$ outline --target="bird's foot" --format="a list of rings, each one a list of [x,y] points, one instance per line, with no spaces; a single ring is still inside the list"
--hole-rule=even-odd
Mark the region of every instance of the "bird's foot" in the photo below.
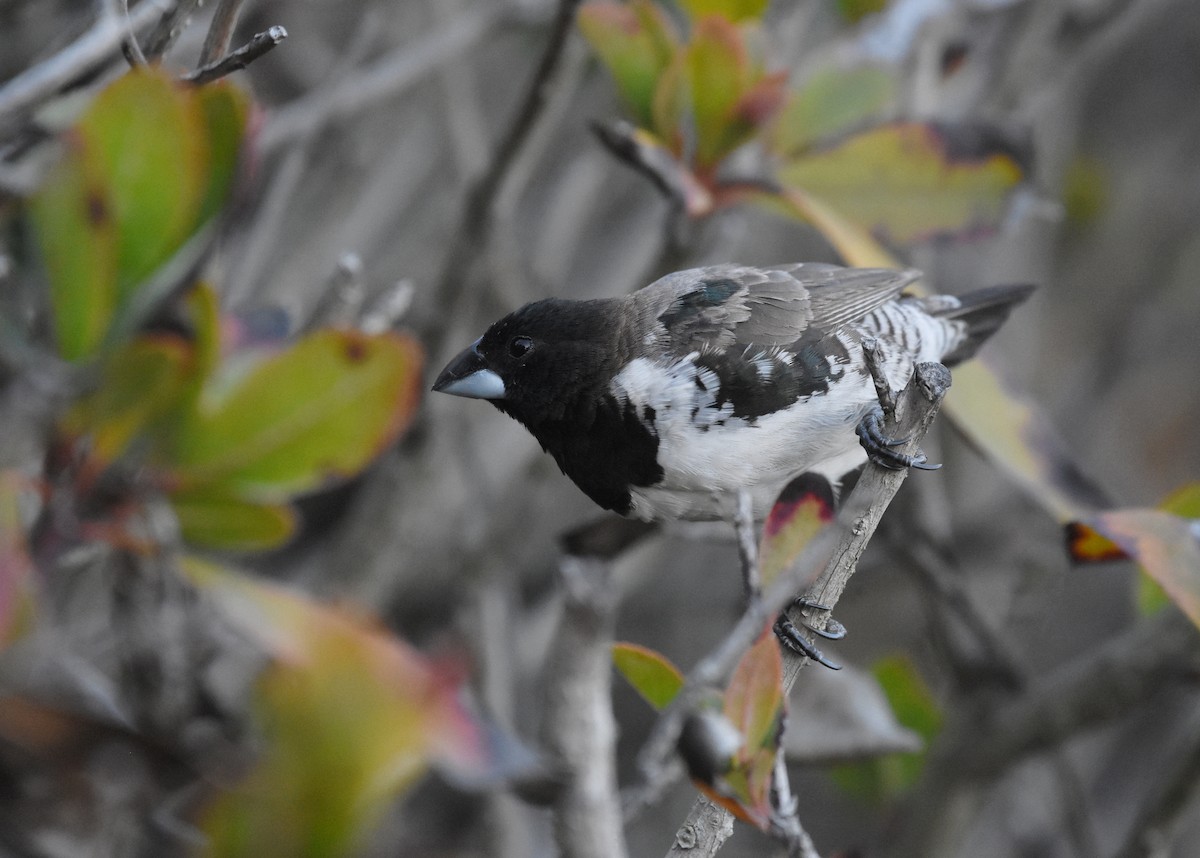
[[[840,670],[841,666],[827,659],[819,649],[801,632],[800,627],[790,619],[786,611],[780,614],[773,627],[774,632],[784,645],[799,655],[803,655],[833,670]],[[846,632],[844,625],[831,617],[827,617],[824,628],[818,628],[811,624],[802,621],[800,625],[813,634],[829,640],[839,640],[845,636]],[[822,610],[829,610],[828,606],[812,602],[802,596],[794,601],[794,607]]]
[[[911,437],[896,439],[886,436],[883,432],[883,424],[884,416],[882,408],[876,403],[856,427],[856,433],[870,460],[876,464],[892,470],[900,470],[910,467],[926,470],[935,470],[940,468],[942,464],[931,464],[924,453],[919,451],[915,456],[901,453],[890,448],[906,443]]]

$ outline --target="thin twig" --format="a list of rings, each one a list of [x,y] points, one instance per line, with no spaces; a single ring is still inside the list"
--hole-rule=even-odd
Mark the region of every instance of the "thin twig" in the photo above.
[[[238,49],[183,76],[184,80],[198,85],[202,85],[219,79],[235,71],[241,70],[280,44],[287,38],[288,34],[284,27],[276,25],[263,32],[257,34],[248,42]]]
[[[229,52],[234,32],[244,0],[218,0],[199,58],[198,70],[213,65]]]
[[[114,56],[131,33],[139,33],[167,9],[173,9],[175,4],[149,0],[141,4],[124,20],[105,14],[81,37],[53,56],[21,73],[0,87],[0,122],[12,115],[32,108],[51,97]]]
[[[178,0],[163,11],[157,26],[153,29],[142,45],[144,53],[151,62],[159,59],[172,45],[190,20],[190,16],[203,0]]]
[[[128,0],[102,0],[103,5],[106,12],[124,25],[128,30],[126,38],[122,42],[121,48],[122,52],[130,66],[134,68],[147,65],[147,60],[140,47],[135,33],[130,25],[128,4]]]
[[[510,126],[498,145],[487,170],[467,195],[460,223],[452,242],[440,280],[441,306],[455,308],[468,285],[470,269],[486,247],[488,235],[493,221],[493,205],[510,168],[543,111],[553,85],[557,79],[562,56],[581,0],[559,0],[556,15],[546,46],[521,104]],[[432,335],[427,350],[432,355],[439,354],[443,345],[442,341],[452,328],[444,326]]]
[[[734,523],[738,549],[743,573],[743,582],[747,599],[756,598],[761,588],[761,574],[758,562],[758,547],[752,507],[752,499],[749,491],[742,489],[737,493]]]

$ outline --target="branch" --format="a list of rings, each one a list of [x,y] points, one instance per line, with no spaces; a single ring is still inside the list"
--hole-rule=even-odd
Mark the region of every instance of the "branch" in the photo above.
[[[465,201],[461,221],[454,237],[440,281],[443,307],[455,308],[467,287],[470,268],[486,247],[488,235],[493,221],[493,204],[511,166],[540,117],[558,73],[580,0],[559,0],[557,12],[548,41],[517,114],[496,149],[488,169],[469,192]],[[451,326],[442,326],[427,345],[429,354],[434,355],[441,351],[444,337],[452,330]]]
[[[610,565],[601,559],[567,556],[560,566],[564,592],[564,610],[551,648],[552,656],[544,677],[547,691],[542,732],[545,746],[562,776],[562,786],[554,800],[554,829],[560,851],[567,858],[623,858],[627,853],[619,804],[615,766],[616,727],[611,704],[611,655],[617,593]]]
[[[158,16],[168,14],[164,10],[174,9],[175,3],[164,4],[148,0],[136,8],[127,18],[105,14],[80,38],[53,56],[21,73],[0,87],[0,122],[12,115],[32,108],[58,93],[119,52],[123,43],[134,34],[145,28]]]
[[[792,566],[774,580],[759,600],[753,600],[726,639],[693,669],[676,699],[664,710],[638,757],[646,785],[627,803],[627,815],[654,801],[665,787],[666,760],[677,740],[682,722],[702,688],[725,678],[740,656],[769,620],[805,590],[811,599],[832,608],[839,599],[879,521],[907,474],[868,463],[838,518],[837,525],[827,529],[809,544]],[[901,395],[894,413],[886,416],[885,431],[893,437],[906,437],[910,440],[896,449],[910,454],[915,451],[933,419],[950,384],[950,373],[939,364],[923,363],[916,366],[912,380]],[[789,690],[807,659],[795,656],[784,650],[784,688]],[[697,828],[707,811],[703,799],[696,803],[680,831]],[[710,844],[704,842],[688,855],[710,855]],[[828,610],[810,617],[809,623],[825,622]],[[824,569],[812,587],[812,569]]]
[[[218,0],[199,58],[200,69],[214,64],[223,56],[229,52],[233,34],[244,0]]]
[[[197,85],[202,85],[221,78],[235,71],[241,70],[283,42],[289,34],[283,26],[272,26],[266,31],[257,34],[247,43],[233,52],[208,63],[183,76],[184,80]]]

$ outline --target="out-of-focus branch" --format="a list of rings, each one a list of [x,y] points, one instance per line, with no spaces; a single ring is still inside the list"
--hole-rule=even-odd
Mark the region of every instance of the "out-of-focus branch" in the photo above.
[[[641,765],[647,782],[644,793],[635,797],[635,804],[654,800],[662,789],[663,760],[677,739],[680,723],[694,699],[695,690],[722,678],[769,618],[786,606],[799,593],[806,592],[811,600],[831,608],[835,606],[888,505],[907,475],[907,470],[891,470],[869,462],[839,515],[839,526],[828,530],[809,545],[789,570],[776,578],[761,599],[753,601],[728,637],[690,673],[684,688],[670,707],[665,710],[642,751]],[[909,439],[895,449],[903,453],[914,453],[932,422],[950,383],[950,374],[941,364],[925,363],[916,366],[912,380],[899,396],[894,412],[886,413],[885,431],[889,436]],[[704,800],[696,802],[676,839],[685,831],[720,830],[719,826],[702,825],[702,821],[711,811]],[[784,688],[790,690],[807,658],[792,655],[784,649]],[[695,856],[714,854],[720,843],[698,842],[689,851],[672,854]],[[819,611],[806,620],[812,625],[825,621],[830,611]],[[810,588],[811,569],[825,570]]]
[[[234,30],[242,8],[244,0],[218,0],[201,52],[198,65],[201,68],[212,65],[229,52]]]
[[[1085,729],[1112,720],[1140,704],[1165,683],[1183,680],[1200,681],[1200,638],[1195,627],[1176,609],[1168,609],[1109,641],[1089,655],[1076,660],[1031,686],[1029,693],[1006,705],[991,708],[984,715],[984,725],[974,720],[969,728],[973,737],[987,736],[986,740],[950,744],[971,751],[956,757],[955,768],[964,775],[986,778],[1012,765],[1013,761],[1055,745]]]
[[[440,281],[441,302],[444,307],[455,308],[468,285],[470,269],[486,247],[488,235],[493,221],[493,205],[511,167],[545,107],[552,88],[557,79],[563,53],[581,0],[559,0],[556,14],[546,46],[521,104],[510,126],[497,146],[487,170],[467,194],[459,226],[455,232]],[[432,334],[427,351],[432,355],[438,355],[442,348],[442,341],[451,328],[443,326]]]
[[[147,27],[157,18],[176,7],[176,3],[148,0],[136,8],[128,17],[105,14],[81,37],[53,56],[21,73],[0,87],[0,124],[11,115],[35,107],[114,56],[126,39]]]
[[[542,731],[545,746],[561,776],[561,788],[554,800],[554,829],[560,853],[568,858],[623,858],[626,854],[615,768],[616,727],[611,704],[611,653],[617,592],[609,564],[601,559],[567,556],[560,567],[564,593],[564,610],[551,650],[552,656],[546,671],[546,701]]]
[[[360,72],[342,76],[335,85],[320,89],[297,99],[275,112],[264,129],[259,142],[260,150],[266,155],[289,141],[315,133],[328,124],[349,116],[416,84],[443,63],[452,60],[484,38],[505,10],[503,4],[495,3],[474,7],[421,39],[417,45],[404,45],[390,52]]]
[[[205,84],[242,69],[280,44],[287,38],[288,34],[283,26],[272,26],[267,30],[257,34],[246,44],[234,51],[200,67],[184,76],[184,80],[199,85]]]

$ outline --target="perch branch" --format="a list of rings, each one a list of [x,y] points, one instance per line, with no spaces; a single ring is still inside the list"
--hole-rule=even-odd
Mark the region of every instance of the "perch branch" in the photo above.
[[[694,668],[677,698],[665,709],[646,742],[639,759],[645,782],[644,789],[632,797],[626,812],[637,811],[640,805],[654,801],[664,787],[665,760],[676,742],[683,717],[694,702],[698,690],[724,678],[766,622],[807,589],[809,598],[832,609],[836,604],[882,516],[908,473],[869,463],[846,502],[835,527],[829,528],[810,544],[791,567],[775,579],[759,600],[753,600],[726,639]],[[915,451],[937,412],[951,379],[948,371],[939,364],[925,363],[916,366],[913,379],[900,396],[894,412],[886,415],[885,430],[889,435],[910,439],[898,449],[907,453]],[[789,690],[807,659],[784,651],[785,688]],[[707,811],[703,801],[697,801],[682,828],[693,828]],[[809,623],[825,622],[830,612],[807,608],[812,613]],[[688,856],[711,855],[710,844],[700,843]],[[813,568],[824,570],[810,589]]]
[[[202,47],[198,65],[201,69],[214,64],[228,52],[244,0],[218,0],[211,22]]]

